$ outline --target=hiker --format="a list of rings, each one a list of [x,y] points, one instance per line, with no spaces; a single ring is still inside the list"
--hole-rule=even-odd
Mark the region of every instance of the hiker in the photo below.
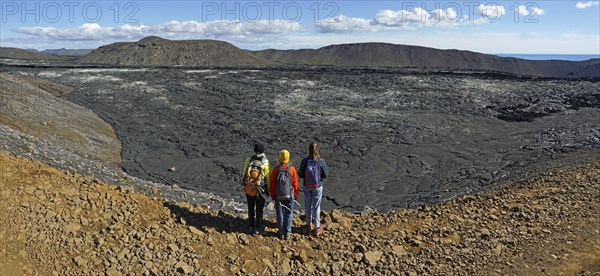
[[[263,212],[265,204],[265,200],[268,196],[269,176],[270,169],[268,160],[264,152],[264,146],[259,143],[254,145],[255,156],[254,154],[246,160],[243,170],[242,184],[246,194],[248,209],[249,233],[258,234],[263,234],[265,229],[263,223]]]
[[[309,145],[308,156],[301,161],[299,172],[299,177],[303,179],[305,206],[305,210],[307,233],[313,233],[316,237],[322,232],[323,227],[320,223],[320,210],[323,188],[323,180],[330,174],[325,160],[319,155],[317,143],[312,143]]]
[[[275,205],[277,221],[277,225],[279,230],[278,235],[280,239],[289,239],[291,232],[294,202],[298,195],[298,182],[297,173],[295,167],[290,164],[290,152],[284,149],[280,153],[278,157],[279,165],[273,168],[270,177],[270,192],[271,198],[275,201]]]

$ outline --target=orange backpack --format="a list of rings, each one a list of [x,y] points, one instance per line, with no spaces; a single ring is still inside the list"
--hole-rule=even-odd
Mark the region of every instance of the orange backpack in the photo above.
[[[263,177],[262,168],[262,164],[261,160],[251,158],[245,178],[245,182],[244,187],[246,194],[250,196],[256,196],[258,193],[258,188],[260,187]]]

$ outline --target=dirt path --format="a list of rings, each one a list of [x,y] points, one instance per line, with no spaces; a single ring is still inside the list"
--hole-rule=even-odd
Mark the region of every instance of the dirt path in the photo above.
[[[295,221],[296,230],[289,242],[276,239],[273,219],[268,224],[269,235],[265,237],[243,234],[245,221],[224,212],[210,211],[205,207],[166,201],[108,184],[100,183],[92,177],[68,174],[42,164],[0,153],[0,237],[2,244],[0,255],[0,275],[79,275],[94,274],[121,275],[127,273],[153,275],[184,273],[203,275],[246,274],[343,274],[366,275],[389,274],[471,274],[486,275],[495,274],[600,275],[600,163],[557,172],[484,196],[465,196],[440,205],[415,209],[401,209],[389,214],[349,214],[334,210],[323,217],[328,227],[322,236],[315,238],[298,233],[302,223],[298,217]]]

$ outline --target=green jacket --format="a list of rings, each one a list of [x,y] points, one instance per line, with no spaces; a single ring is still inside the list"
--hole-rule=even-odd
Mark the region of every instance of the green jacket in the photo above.
[[[263,180],[267,185],[267,192],[270,187],[270,180],[269,176],[270,172],[270,167],[269,162],[265,155],[264,154],[257,156],[253,156],[246,159],[243,170],[242,180],[243,182],[248,172],[248,168],[251,161],[251,158],[256,158],[257,157],[261,158],[262,168],[262,172]]]

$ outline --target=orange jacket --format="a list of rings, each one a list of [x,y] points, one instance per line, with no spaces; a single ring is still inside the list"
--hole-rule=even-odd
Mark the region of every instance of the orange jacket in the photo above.
[[[270,182],[269,180],[270,186],[270,195],[273,201],[276,197],[277,181],[277,177],[279,169],[279,166],[283,167],[281,168],[286,168],[287,166],[291,166],[289,170],[292,178],[292,183],[294,194],[294,199],[298,199],[298,178],[296,170],[294,166],[293,165],[285,164],[280,164],[280,165],[273,168],[270,174]]]

